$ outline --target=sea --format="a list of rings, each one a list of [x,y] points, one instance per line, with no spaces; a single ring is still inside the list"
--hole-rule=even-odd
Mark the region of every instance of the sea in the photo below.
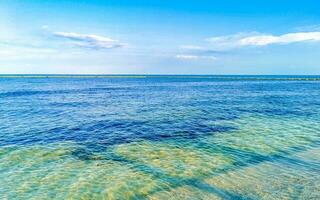
[[[164,75],[0,75],[0,199],[129,199],[186,199],[191,200],[208,199],[253,199],[320,199],[320,76],[250,76]]]

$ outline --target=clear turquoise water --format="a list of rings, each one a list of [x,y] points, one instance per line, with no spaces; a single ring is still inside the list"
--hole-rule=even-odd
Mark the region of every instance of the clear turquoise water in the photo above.
[[[2,75],[0,79],[0,199],[267,199],[320,199],[320,77],[298,76],[117,76],[34,76],[30,77]]]

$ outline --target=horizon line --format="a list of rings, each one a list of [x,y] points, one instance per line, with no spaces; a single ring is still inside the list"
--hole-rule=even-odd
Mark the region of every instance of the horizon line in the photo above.
[[[130,78],[134,79],[134,78],[138,79],[142,78],[196,78],[209,79],[232,80],[236,80],[269,81],[273,80],[278,81],[320,81],[320,75],[203,75],[197,74],[191,75],[193,74],[187,75],[180,74],[172,75],[174,74],[169,75],[153,74],[152,75],[148,74],[96,74],[98,75],[90,74],[0,74],[0,79],[10,78],[14,79],[15,78]]]

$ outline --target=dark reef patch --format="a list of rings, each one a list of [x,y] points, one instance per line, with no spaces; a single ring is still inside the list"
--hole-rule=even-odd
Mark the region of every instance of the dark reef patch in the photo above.
[[[125,120],[101,120],[82,124],[72,127],[68,127],[60,126],[45,130],[37,130],[29,129],[24,133],[15,135],[15,137],[11,137],[4,135],[0,138],[0,144],[1,146],[13,144],[16,145],[22,145],[43,144],[66,141],[70,141],[85,145],[94,144],[106,147],[112,145],[134,142],[141,140],[157,141],[168,140],[191,139],[195,139],[213,134],[219,132],[226,132],[234,130],[236,127],[216,125],[209,125],[201,122],[201,120],[191,120],[183,122],[178,122],[170,124],[165,122],[158,124],[156,124],[151,121]]]

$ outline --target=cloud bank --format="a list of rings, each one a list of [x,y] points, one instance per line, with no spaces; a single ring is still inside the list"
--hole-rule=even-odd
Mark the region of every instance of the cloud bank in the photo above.
[[[81,34],[69,32],[56,32],[52,34],[56,37],[68,40],[73,46],[86,48],[93,49],[108,49],[119,48],[124,46],[124,44],[120,43],[116,40],[114,40],[110,38],[96,35],[86,34]]]
[[[265,46],[273,44],[287,44],[301,42],[320,42],[320,32],[303,32],[289,33],[281,35],[262,34],[254,32],[252,33],[240,33],[232,35],[208,38],[207,41],[209,41],[211,47],[218,49],[230,49],[249,46]]]

